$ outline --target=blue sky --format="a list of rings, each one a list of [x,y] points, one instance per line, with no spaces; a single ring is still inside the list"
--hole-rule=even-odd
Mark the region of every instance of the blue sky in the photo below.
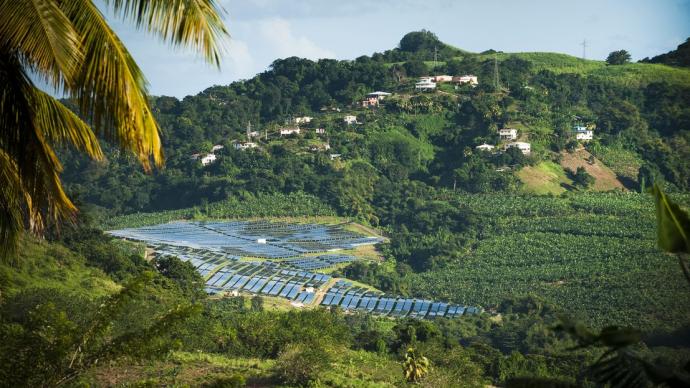
[[[690,0],[485,0],[479,1],[417,0],[220,0],[226,11],[225,19],[232,36],[220,70],[206,64],[193,53],[185,50],[175,50],[125,23],[114,20],[112,24],[148,77],[151,94],[181,97],[199,92],[212,85],[226,85],[236,80],[249,78],[267,68],[274,59],[297,56],[313,59],[324,58],[350,59],[395,47],[406,32],[424,29],[435,32],[442,41],[470,51],[479,52],[490,48],[509,52],[540,51],[559,52],[582,56],[582,39],[588,41],[587,58],[603,60],[610,51],[624,48],[630,52],[634,60],[659,54],[674,49],[690,35]]]

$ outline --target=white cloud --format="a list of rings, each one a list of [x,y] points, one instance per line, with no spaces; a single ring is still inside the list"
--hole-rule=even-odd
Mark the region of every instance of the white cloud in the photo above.
[[[223,59],[222,68],[232,75],[236,79],[244,79],[249,78],[255,75],[257,71],[255,62],[250,52],[249,47],[244,41],[232,39],[229,45],[228,55]]]
[[[327,49],[322,48],[305,36],[299,36],[294,33],[290,24],[287,20],[279,18],[271,18],[262,20],[257,23],[257,32],[262,44],[266,49],[271,51],[273,58],[281,58],[295,56],[311,59],[328,58],[336,58],[335,53]]]

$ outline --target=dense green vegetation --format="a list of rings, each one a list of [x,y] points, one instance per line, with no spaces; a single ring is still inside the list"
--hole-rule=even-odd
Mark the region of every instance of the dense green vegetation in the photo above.
[[[469,53],[443,44],[429,31],[406,34],[398,48],[351,61],[282,59],[252,79],[211,88],[182,100],[162,96],[151,99],[153,110],[162,127],[167,167],[145,175],[134,158],[115,149],[106,149],[107,163],[92,162],[64,149],[66,187],[83,209],[77,226],[51,230],[48,241],[26,240],[13,264],[0,263],[0,329],[2,334],[25,333],[1,348],[0,367],[5,374],[17,365],[7,354],[27,354],[36,344],[49,345],[33,365],[37,376],[52,379],[71,373],[75,381],[100,385],[108,382],[221,386],[270,385],[399,386],[405,383],[402,367],[409,346],[432,363],[421,383],[433,386],[508,384],[515,377],[557,378],[567,384],[587,385],[581,368],[601,355],[601,350],[569,350],[576,342],[554,329],[560,313],[574,316],[597,328],[613,324],[635,326],[643,331],[642,355],[678,366],[688,358],[689,287],[675,261],[656,247],[653,198],[638,191],[660,182],[684,207],[690,203],[690,71],[661,64],[640,63],[613,65],[551,53]],[[454,320],[394,321],[319,309],[282,311],[264,309],[262,298],[203,298],[202,281],[190,266],[173,259],[147,263],[139,248],[111,240],[101,230],[187,219],[334,216],[338,215],[379,228],[391,241],[380,248],[386,260],[380,263],[355,262],[338,273],[388,292],[483,306],[488,314]],[[132,349],[132,358],[114,351],[108,365],[74,367],[65,361],[101,304],[144,275],[152,278],[132,296],[97,342],[102,347],[129,330],[146,331],[150,322],[136,317],[166,317],[165,311],[187,308],[171,325],[175,331],[158,331],[154,341]],[[615,172],[626,192],[595,193],[585,169],[564,170],[560,160],[578,147],[570,128],[576,124],[596,125],[595,138],[585,148]],[[478,87],[443,85],[434,93],[414,93],[415,76],[438,73],[479,75]],[[481,143],[499,144],[497,128],[514,127],[533,148],[529,157],[513,148],[499,154],[474,149]],[[276,129],[301,114],[314,117],[298,136],[280,137]],[[246,140],[244,132],[249,121],[261,134],[255,149],[242,151],[232,148],[233,140]],[[395,93],[378,107],[364,110],[358,102],[374,89]],[[525,189],[523,181],[536,171],[554,175],[547,187]],[[204,166],[190,155],[209,152],[219,143],[216,162]],[[35,383],[35,377],[24,374],[13,377],[17,385]],[[500,67],[500,85],[493,85],[494,60]],[[32,332],[51,326],[49,337],[33,337]],[[344,124],[345,114],[356,114],[359,124]],[[436,48],[440,59],[435,70],[430,60]],[[328,143],[329,153],[311,148]],[[557,192],[560,196],[527,194]]]
[[[268,194],[259,193],[255,196],[248,194],[242,197],[232,197],[227,200],[204,204],[196,207],[179,209],[150,213],[135,213],[107,219],[101,226],[106,230],[128,227],[136,227],[159,224],[177,220],[192,219],[198,220],[205,219],[236,219],[299,216],[304,217],[331,216],[335,214],[334,210],[325,205],[316,197],[299,192],[287,194],[276,193]]]
[[[510,91],[495,93],[493,81],[493,55],[453,51],[441,55],[445,61],[436,69],[425,68],[424,73],[478,74],[480,86],[455,88],[444,84],[438,93],[413,93],[414,78],[396,63],[426,58],[429,44],[421,44],[419,51],[392,50],[351,61],[288,59],[276,60],[269,70],[251,79],[226,86],[216,86],[183,100],[167,97],[157,97],[151,102],[163,130],[167,161],[166,168],[149,175],[143,173],[134,159],[113,149],[108,153],[109,163],[100,165],[67,152],[64,178],[71,193],[82,201],[106,208],[108,215],[186,208],[250,194],[300,191],[316,196],[339,212],[376,222],[369,206],[372,185],[388,180],[402,186],[408,181],[472,192],[510,191],[518,189],[519,181],[506,166],[519,170],[522,165],[558,160],[558,152],[572,148],[572,126],[580,121],[597,125],[595,140],[586,146],[604,155],[609,148],[634,156],[654,179],[663,179],[670,189],[683,190],[690,188],[688,160],[690,156],[688,97],[690,93],[690,70],[657,64],[638,63],[612,66],[555,54],[500,54],[500,85]],[[497,144],[496,128],[513,125],[532,146],[532,155],[477,153],[473,147],[484,142]],[[258,139],[259,149],[244,151],[232,150],[231,141],[243,139],[248,121],[269,139]],[[303,126],[304,134],[288,138],[277,136],[277,128],[291,117],[309,115],[315,120]],[[376,90],[385,90],[396,93],[375,110],[356,107],[366,93]],[[209,152],[213,144],[224,145],[215,163],[205,167],[190,158],[191,154]],[[342,154],[341,160],[329,160],[327,153],[310,151],[310,147],[328,142],[332,153]],[[637,190],[638,171],[622,174],[626,187]],[[346,113],[355,113],[362,124],[349,126],[341,121]],[[314,128],[325,128],[326,135],[315,134]]]

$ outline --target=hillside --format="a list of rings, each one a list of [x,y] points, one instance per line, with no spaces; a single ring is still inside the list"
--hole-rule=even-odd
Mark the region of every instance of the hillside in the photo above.
[[[652,83],[661,81],[683,86],[688,86],[690,82],[690,69],[674,67],[665,64],[643,63],[631,63],[614,66],[607,65],[605,61],[578,58],[567,54],[538,52],[516,53],[504,53],[478,55],[479,59],[491,61],[495,58],[500,63],[510,58],[517,58],[531,63],[535,71],[540,71],[544,70],[558,74],[575,74],[606,82],[612,81],[626,86],[639,87]]]
[[[431,364],[424,386],[512,386],[516,377],[538,377],[563,387],[581,384],[584,367],[596,361],[606,348],[578,347],[574,335],[553,329],[562,323],[585,333],[584,327],[632,326],[632,351],[647,360],[680,368],[690,356],[688,287],[676,260],[657,247],[654,200],[643,191],[655,182],[686,210],[690,200],[690,74],[687,69],[647,63],[611,65],[554,53],[470,53],[443,43],[429,30],[405,34],[397,48],[351,60],[277,59],[263,74],[227,85],[217,85],[187,98],[151,97],[151,109],[161,128],[167,165],[145,174],[139,160],[115,147],[105,146],[106,162],[94,162],[69,149],[59,149],[65,187],[81,210],[75,222],[48,228],[46,240],[27,239],[15,261],[0,265],[0,355],[0,380],[14,386],[56,385],[349,386],[404,386],[402,367],[427,358]],[[280,267],[290,258],[335,254],[337,248],[360,258],[311,270]],[[376,246],[357,247],[358,235],[375,231],[387,237]],[[103,232],[127,227],[150,227],[111,235]],[[454,316],[422,316],[434,308]],[[589,175],[595,178],[590,188],[576,182]],[[495,57],[498,61],[500,85],[494,84]],[[286,299],[293,291],[304,297],[303,301]],[[179,236],[181,246],[165,240]]]

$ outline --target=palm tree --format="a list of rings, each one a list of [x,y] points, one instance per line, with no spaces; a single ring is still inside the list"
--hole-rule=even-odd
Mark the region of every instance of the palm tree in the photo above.
[[[97,160],[105,158],[98,142],[100,138],[135,154],[146,171],[164,163],[158,126],[152,115],[147,98],[146,80],[134,60],[92,0],[0,0],[0,257],[5,257],[16,249],[18,238],[24,229],[40,234],[46,225],[74,217],[77,210],[64,191],[59,177],[62,167],[54,151],[55,146],[69,145]],[[207,61],[217,66],[228,34],[221,17],[222,10],[215,0],[102,0],[106,7],[122,18],[176,46],[185,46],[200,51]],[[37,87],[31,78],[40,80],[74,101],[78,109],[78,115],[67,109],[61,102]]]
[[[424,356],[418,355],[414,348],[409,347],[407,350],[404,363],[403,364],[403,371],[405,378],[408,382],[417,382],[427,375],[429,371],[430,361]]]

